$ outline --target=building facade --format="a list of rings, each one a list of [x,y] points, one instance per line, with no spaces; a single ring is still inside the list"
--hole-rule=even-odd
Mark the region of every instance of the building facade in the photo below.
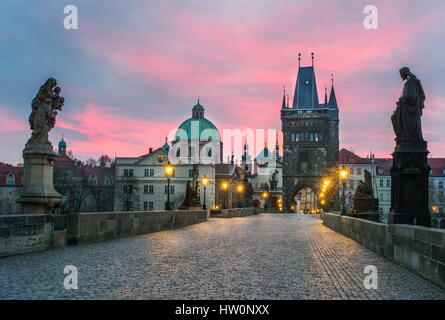
[[[0,214],[8,214],[23,213],[22,206],[18,203],[16,201],[22,191],[23,166],[15,166],[7,164],[0,163]]]
[[[329,168],[336,168],[338,164],[339,136],[339,111],[333,84],[328,101],[326,89],[323,103],[319,103],[314,67],[312,62],[312,66],[303,67],[299,66],[292,106],[286,105],[286,97],[284,92],[281,111],[281,118],[283,137],[283,189],[285,210],[295,211],[299,208],[304,211],[312,211],[318,209],[318,198],[316,193],[323,176]]]
[[[144,210],[165,210],[167,206],[167,197],[170,196],[170,209],[177,209],[181,206],[186,196],[187,184],[193,185],[194,173],[196,176],[199,187],[199,197],[202,205],[204,201],[204,192],[207,209],[215,206],[215,199],[216,167],[222,158],[222,145],[219,133],[215,125],[204,117],[204,107],[198,102],[192,109],[192,117],[186,120],[178,127],[171,146],[166,142],[163,146],[153,151],[150,147],[148,153],[139,157],[116,157],[116,168],[115,211]],[[174,174],[170,180],[170,189],[168,189],[168,182],[165,173],[165,166],[169,163],[174,166]],[[205,193],[201,181],[204,175],[208,178],[208,184]]]

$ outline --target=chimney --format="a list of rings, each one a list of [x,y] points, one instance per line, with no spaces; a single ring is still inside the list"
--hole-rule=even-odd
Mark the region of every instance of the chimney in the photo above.
[[[149,153],[150,155],[153,151],[153,148],[149,148]]]

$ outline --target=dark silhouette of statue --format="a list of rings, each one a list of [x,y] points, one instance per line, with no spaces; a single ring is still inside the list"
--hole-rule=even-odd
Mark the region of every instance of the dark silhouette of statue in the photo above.
[[[396,138],[396,145],[405,144],[424,144],[425,142],[422,135],[421,122],[422,111],[424,107],[425,95],[420,80],[412,73],[410,71],[408,67],[402,67],[399,71],[401,77],[405,82],[403,87],[402,94],[397,103],[397,106],[391,118],[392,123]]]
[[[362,212],[369,211],[373,209],[373,194],[371,174],[366,169],[364,172],[365,181],[360,181],[357,187],[354,195],[353,204],[353,208],[354,212]]]
[[[397,103],[396,109],[391,117],[392,124],[396,137],[396,146],[393,155],[393,164],[391,168],[391,211],[388,216],[388,224],[407,224],[427,226],[431,226],[431,218],[429,210],[428,195],[428,180],[430,168],[427,159],[428,152],[427,147],[427,142],[423,139],[421,123],[421,118],[424,107],[424,102],[426,97],[422,86],[420,80],[412,73],[408,67],[404,67],[399,70],[401,78],[405,81],[401,95]]]

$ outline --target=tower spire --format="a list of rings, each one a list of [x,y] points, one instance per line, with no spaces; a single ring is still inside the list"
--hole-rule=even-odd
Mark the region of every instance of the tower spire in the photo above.
[[[324,104],[327,105],[328,104],[327,95],[327,87],[325,84],[325,99]]]
[[[334,86],[334,76],[335,75],[331,74],[331,83],[332,81],[331,91],[329,99],[329,104],[331,107],[338,108],[338,106],[335,93]]]
[[[301,53],[298,53],[298,67],[300,68],[301,57]]]
[[[285,86],[283,86],[283,96],[282,105],[282,109],[286,108],[285,97],[286,95]]]
[[[314,67],[314,54],[312,51],[311,55],[312,63],[312,67]]]

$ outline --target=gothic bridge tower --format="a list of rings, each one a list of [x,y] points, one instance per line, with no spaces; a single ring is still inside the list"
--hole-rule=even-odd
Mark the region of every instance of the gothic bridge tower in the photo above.
[[[332,85],[329,100],[327,98],[327,89],[325,89],[324,103],[319,103],[314,66],[314,56],[312,52],[312,66],[300,67],[301,53],[298,58],[299,62],[297,79],[295,89],[292,106],[286,105],[284,95],[281,112],[281,116],[283,139],[283,194],[285,208],[290,211],[301,212],[306,212],[318,209],[318,189],[321,178],[328,168],[338,168],[339,132],[339,112],[332,79]]]

